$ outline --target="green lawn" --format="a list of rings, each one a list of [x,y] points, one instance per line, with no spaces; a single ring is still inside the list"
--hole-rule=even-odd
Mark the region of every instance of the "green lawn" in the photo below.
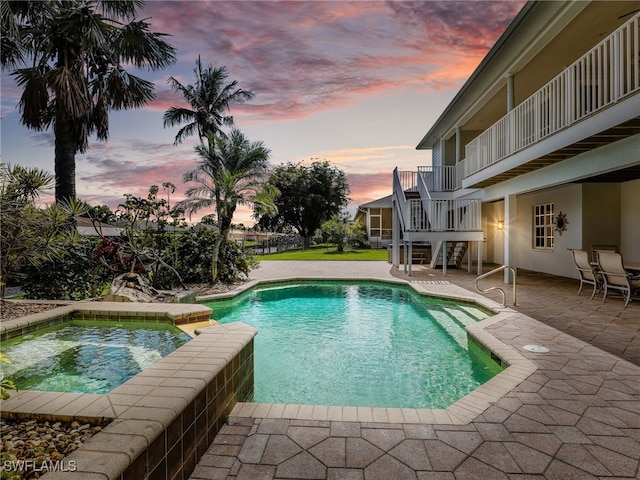
[[[291,250],[283,252],[257,256],[259,261],[278,260],[351,260],[374,261],[387,261],[387,249],[377,249],[347,250],[342,253],[338,253],[334,245],[321,244],[314,246],[307,250]]]

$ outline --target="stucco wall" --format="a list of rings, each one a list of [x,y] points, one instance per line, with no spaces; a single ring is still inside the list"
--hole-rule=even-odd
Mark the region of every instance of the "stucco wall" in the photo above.
[[[511,227],[510,234],[516,235],[517,243],[517,265],[521,268],[574,278],[578,277],[568,248],[582,248],[590,253],[593,244],[616,244],[627,261],[640,261],[640,180],[622,183],[594,183],[572,184],[518,196],[516,225]],[[541,250],[532,248],[532,211],[535,204],[554,203],[554,216],[561,212],[566,214],[569,223],[564,233],[555,232],[553,249]],[[500,214],[499,203],[493,209],[496,220]],[[500,263],[500,254],[494,253],[494,261]],[[494,239],[493,244],[494,252],[499,246],[498,240]]]
[[[530,270],[568,277],[577,278],[575,268],[569,248],[580,248],[582,244],[582,185],[576,184],[562,187],[540,191],[533,193],[519,196],[517,200],[517,216],[515,232],[513,226],[510,230],[510,234],[515,234],[517,249],[516,255],[518,267]],[[532,248],[533,214],[533,206],[547,203],[554,203],[554,216],[561,212],[565,214],[568,221],[567,230],[561,234],[555,231],[554,240],[554,248],[546,250]]]
[[[620,206],[621,194],[621,184],[603,183],[583,184],[582,200],[583,204],[583,236],[581,245],[576,246],[590,252],[593,245],[616,245],[620,248],[621,216]]]
[[[620,235],[620,249],[625,259],[629,261],[640,262],[640,179],[621,184],[621,210],[620,215],[622,227]]]
[[[497,229],[498,220],[504,221],[504,201],[483,204],[482,209],[482,227],[486,241],[483,246],[483,262],[495,263],[500,265],[504,263],[504,232]]]

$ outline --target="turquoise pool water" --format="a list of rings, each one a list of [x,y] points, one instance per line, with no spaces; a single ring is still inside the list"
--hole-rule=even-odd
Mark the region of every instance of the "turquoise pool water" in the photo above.
[[[206,303],[213,309],[212,317],[223,323],[241,321],[260,330],[254,341],[255,402],[355,406],[424,408],[445,408],[490,379],[502,369],[475,345],[468,342],[464,326],[487,317],[485,312],[473,306],[421,297],[409,288],[377,284],[323,283],[288,285],[258,289],[235,300]]]
[[[19,389],[64,392],[93,393],[107,393],[188,341],[190,337],[172,325],[164,323],[155,324],[132,322],[117,324],[107,321],[72,321],[46,328],[3,342],[2,350],[12,363],[1,365],[3,374],[14,381]]]

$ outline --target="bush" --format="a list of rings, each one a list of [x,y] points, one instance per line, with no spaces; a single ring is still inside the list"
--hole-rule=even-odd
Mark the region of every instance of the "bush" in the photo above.
[[[213,248],[218,232],[199,225],[180,232],[176,237],[177,246],[176,253],[176,269],[185,283],[211,283],[211,265],[213,257]],[[232,283],[249,274],[250,270],[257,267],[258,263],[251,251],[243,251],[236,242],[230,241],[227,246],[222,268],[218,273],[217,280],[223,283]]]
[[[101,295],[112,278],[108,271],[95,263],[92,258],[96,243],[96,238],[82,237],[77,242],[64,245],[62,255],[57,258],[48,260],[37,266],[30,265],[25,268],[25,277],[22,288],[27,298],[38,299],[53,299],[78,300],[95,297]]]
[[[253,250],[243,250],[239,244],[234,241],[230,241],[227,245],[225,257],[223,259],[223,267],[218,273],[218,280],[224,283],[232,283],[239,280],[249,275],[250,271],[258,267],[259,263],[253,254]]]

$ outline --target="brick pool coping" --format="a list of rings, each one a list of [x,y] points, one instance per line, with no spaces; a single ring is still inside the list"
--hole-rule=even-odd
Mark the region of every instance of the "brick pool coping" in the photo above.
[[[123,322],[130,321],[155,323],[166,322],[178,325],[207,321],[212,310],[202,305],[192,304],[141,303],[109,302],[94,302],[85,301],[76,302],[41,312],[9,320],[5,320],[0,323],[0,339],[5,340],[49,326],[61,323],[70,319],[82,319],[86,320],[101,319],[106,319]]]
[[[250,399],[253,394],[253,339],[257,332],[253,327],[237,322],[232,324],[199,329],[199,335],[107,394],[45,392],[24,390],[12,394],[9,399],[0,401],[1,416],[9,418],[32,418],[81,421],[112,420],[109,425],[56,465],[57,470],[40,477],[47,480],[64,479],[75,480],[123,480],[144,478],[175,479],[188,476],[222,427],[237,401]],[[0,326],[3,339],[72,319],[107,318],[121,322],[132,321],[194,323],[208,319],[211,309],[201,305],[175,304],[144,304],[97,302],[81,302],[5,322]]]
[[[374,407],[358,407],[240,402],[233,409],[230,416],[279,419],[334,421],[351,421],[375,423],[403,423],[465,425],[469,423],[536,371],[538,367],[535,363],[519,354],[514,348],[504,343],[485,329],[495,324],[514,318],[519,313],[487,298],[447,282],[433,281],[419,281],[409,282],[405,280],[358,277],[351,278],[343,277],[333,279],[306,275],[281,278],[274,280],[252,280],[230,292],[199,297],[198,301],[203,302],[230,299],[257,287],[311,281],[370,282],[411,287],[416,293],[425,296],[458,301],[479,306],[494,313],[491,317],[466,327],[467,333],[474,343],[480,347],[505,369],[490,380],[445,409],[386,408]]]

